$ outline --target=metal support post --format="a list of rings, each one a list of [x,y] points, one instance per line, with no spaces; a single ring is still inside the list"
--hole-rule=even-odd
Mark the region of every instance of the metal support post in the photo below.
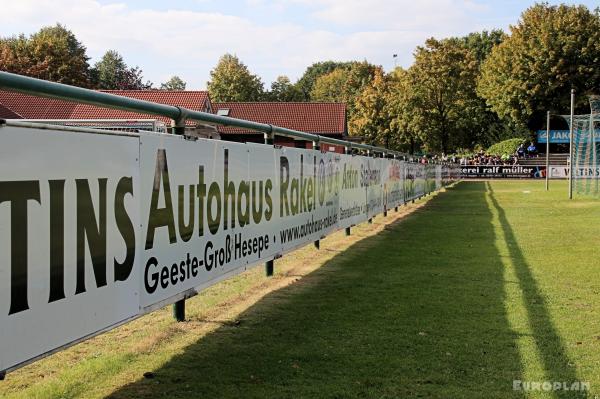
[[[185,299],[183,299],[178,301],[173,304],[172,311],[174,319],[178,322],[182,322],[185,321]]]
[[[547,111],[547,125],[546,146],[546,175],[545,188],[547,192],[549,189],[549,184],[550,170],[549,163],[550,133],[550,111]]]
[[[185,321],[185,299],[181,299],[172,305],[172,313],[173,317],[177,322],[181,322]],[[180,119],[178,120],[172,120],[171,125],[173,129],[173,134],[178,135],[184,135],[185,131],[185,119]]]
[[[344,153],[347,155],[351,153],[351,147],[347,146],[345,146],[344,149]],[[351,234],[351,227],[347,227],[345,230],[345,234],[346,236],[350,236]]]
[[[572,200],[573,194],[573,176],[574,170],[573,155],[574,133],[574,109],[575,93],[575,89],[571,89],[571,98],[570,121],[570,136],[569,134],[570,139],[569,152],[569,179],[568,198]]]
[[[383,217],[387,217],[387,200],[385,205],[384,203],[384,206]],[[381,156],[382,158],[386,158],[387,160],[387,153],[383,152],[382,151]],[[385,196],[385,193],[384,194]]]
[[[185,130],[186,124],[185,119],[180,119],[178,120],[172,120],[171,125],[173,130],[173,134],[178,135],[183,135],[185,134]]]
[[[265,273],[267,277],[270,277],[274,275],[274,260],[270,260],[265,263]]]
[[[313,150],[320,151],[320,145],[319,141],[313,141],[312,144]],[[316,249],[320,249],[320,240],[316,240],[315,242],[314,240],[314,246]]]
[[[593,110],[590,114],[590,136],[592,143],[592,167],[595,184],[595,193],[598,194],[598,183],[597,166],[597,156],[596,137],[594,123]]]
[[[397,159],[397,155],[395,154],[393,154],[393,159],[395,160]],[[398,207],[396,204],[395,208],[395,212],[398,212]]]

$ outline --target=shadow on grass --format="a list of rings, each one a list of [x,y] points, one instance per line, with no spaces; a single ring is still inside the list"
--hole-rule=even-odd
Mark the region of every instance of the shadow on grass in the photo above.
[[[270,294],[241,315],[239,325],[225,325],[188,347],[154,372],[155,379],[142,379],[113,392],[111,398],[165,397],[176,398],[373,398],[421,397],[432,398],[497,398],[522,397],[522,392],[512,390],[512,380],[520,378],[522,371],[515,336],[508,323],[504,307],[503,266],[494,245],[495,236],[484,182],[458,185],[431,199],[425,207],[373,237],[364,239],[338,255],[321,268],[292,285]]]
[[[502,239],[506,242],[522,294],[524,304],[532,334],[545,374],[544,381],[552,382],[565,383],[569,386],[578,380],[575,368],[567,355],[561,338],[556,330],[548,312],[547,305],[528,264],[519,248],[518,242],[504,210],[498,203],[491,185],[486,182],[490,200],[497,213],[503,236]],[[587,391],[570,391],[561,389],[553,392],[556,397],[572,398],[576,397],[587,398]]]

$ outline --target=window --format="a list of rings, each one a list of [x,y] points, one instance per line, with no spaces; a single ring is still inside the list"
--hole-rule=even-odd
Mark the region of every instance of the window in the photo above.
[[[217,115],[222,116],[227,116],[229,115],[229,111],[231,110],[227,109],[220,109],[218,110],[217,111]]]

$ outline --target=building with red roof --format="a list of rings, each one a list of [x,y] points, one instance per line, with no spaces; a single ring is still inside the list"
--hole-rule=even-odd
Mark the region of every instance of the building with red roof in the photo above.
[[[346,105],[342,103],[261,102],[218,103],[212,104],[207,91],[126,90],[103,90],[103,92],[163,104],[171,105],[204,112],[279,126],[290,129],[341,139],[347,139]],[[103,119],[127,121],[156,119],[170,126],[171,122],[169,118],[89,105],[7,91],[0,90],[0,118],[9,119],[21,119],[96,120]],[[263,133],[230,126],[220,126],[216,128],[193,121],[187,121],[188,127],[196,127],[196,132],[205,137],[218,137],[230,141],[264,143]],[[279,136],[275,140],[275,144],[303,148],[311,148],[312,143]],[[343,147],[324,145],[323,150],[343,152]]]
[[[212,103],[214,112],[219,115],[273,125],[304,132],[327,136],[338,139],[345,139],[347,134],[346,106],[342,103],[317,103],[295,102],[234,102],[230,103]],[[242,128],[227,126],[219,126],[218,130],[223,140],[242,142],[254,142],[261,143],[265,141],[262,133]],[[311,148],[312,143],[284,137],[276,137],[275,144],[305,148]],[[328,145],[325,150],[337,151],[341,152],[343,149]]]
[[[157,119],[170,126],[171,122],[169,118],[83,104],[29,95],[16,92],[0,90],[0,116],[9,119],[118,119],[126,120]],[[163,104],[182,107],[193,110],[211,113],[212,108],[208,92],[204,91],[177,91],[155,90],[102,90],[102,92]],[[196,126],[196,121],[188,121],[188,126]],[[12,113],[5,112],[7,116],[3,116],[2,108]]]
[[[8,108],[0,104],[0,119],[22,119],[22,117]]]

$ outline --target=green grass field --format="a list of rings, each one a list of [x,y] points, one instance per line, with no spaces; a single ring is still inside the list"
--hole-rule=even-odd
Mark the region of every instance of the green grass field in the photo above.
[[[174,323],[167,308],[8,375],[0,385],[0,396],[30,398],[108,397],[113,398],[163,397],[176,398],[464,398],[594,397],[600,394],[600,201],[583,198],[566,200],[566,182],[552,182],[551,192],[545,192],[540,181],[498,181],[490,182],[464,182],[409,208],[405,216],[376,217],[374,225],[362,225],[348,238],[339,232],[323,241],[320,251],[307,247],[276,263],[277,276],[266,280],[261,267],[224,282],[189,301],[187,323]],[[513,390],[513,381],[589,382],[590,392],[557,391],[551,392]],[[153,378],[143,378],[143,372],[153,372]]]

